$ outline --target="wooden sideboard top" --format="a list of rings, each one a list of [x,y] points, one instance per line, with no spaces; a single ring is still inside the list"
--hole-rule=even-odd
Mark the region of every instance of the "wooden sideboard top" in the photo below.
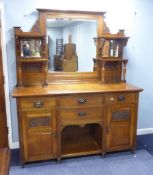
[[[57,95],[72,94],[91,93],[102,93],[121,92],[139,92],[143,90],[142,88],[135,87],[135,86],[124,83],[114,84],[104,84],[106,85],[95,83],[87,83],[85,84],[53,84],[46,87],[27,87],[15,88],[12,93],[12,96],[15,97],[21,97],[40,96]]]

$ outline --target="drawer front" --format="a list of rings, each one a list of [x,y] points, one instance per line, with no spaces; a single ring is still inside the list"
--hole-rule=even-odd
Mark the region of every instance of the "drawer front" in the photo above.
[[[135,103],[136,101],[136,94],[134,93],[117,93],[113,94],[110,94],[106,95],[107,103]]]
[[[78,106],[93,105],[100,105],[102,104],[104,99],[102,95],[98,95],[92,94],[94,95],[89,94],[91,95],[72,95],[64,96],[60,98],[60,106],[65,107]]]
[[[61,110],[60,115],[61,113],[61,119],[64,123],[65,120],[69,120],[71,122],[72,120],[72,123],[75,119],[75,121],[78,120],[78,121],[83,120],[81,121],[86,120],[102,120],[103,118],[103,108],[101,107],[93,107],[89,108],[85,107],[83,108],[75,108],[71,109],[67,108],[66,110],[66,108]]]
[[[43,109],[53,107],[57,106],[56,105],[56,99],[51,97],[38,97],[34,98],[22,98],[21,100],[21,104],[20,102],[21,106],[21,109],[32,109],[30,108],[35,109]]]

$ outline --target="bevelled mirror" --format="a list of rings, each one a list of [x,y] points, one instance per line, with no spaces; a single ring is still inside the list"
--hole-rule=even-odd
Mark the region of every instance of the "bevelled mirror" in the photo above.
[[[96,53],[96,49],[93,40],[94,37],[97,36],[97,21],[95,20],[70,19],[72,18],[65,19],[61,18],[55,19],[56,18],[52,19],[47,19],[46,22],[46,27],[48,39],[49,57],[49,71],[54,71],[75,72],[91,72],[93,69],[93,63],[92,58],[95,57]]]
[[[42,28],[40,29],[47,35],[48,53],[49,60],[48,67],[49,73],[64,72],[93,72],[93,65],[94,67],[93,59],[96,55],[96,47],[94,43],[93,38],[99,36],[103,31],[103,12],[97,12],[75,11],[51,10],[37,9],[40,14],[40,20]]]

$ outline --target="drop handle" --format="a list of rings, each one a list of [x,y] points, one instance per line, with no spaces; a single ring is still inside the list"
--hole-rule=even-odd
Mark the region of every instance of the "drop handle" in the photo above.
[[[120,101],[124,101],[125,100],[125,96],[121,95],[117,97],[117,100]]]
[[[35,108],[39,108],[43,107],[44,103],[41,101],[37,101],[33,103],[33,105]]]
[[[78,115],[79,117],[83,117],[87,115],[87,113],[83,111],[79,112]]]
[[[78,98],[78,103],[80,104],[84,104],[88,101],[84,98],[80,98],[79,100]]]

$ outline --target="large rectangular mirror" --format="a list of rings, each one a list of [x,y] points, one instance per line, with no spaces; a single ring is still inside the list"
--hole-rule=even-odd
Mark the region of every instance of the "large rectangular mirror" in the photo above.
[[[94,63],[92,59],[96,57],[97,52],[96,47],[94,43],[93,38],[99,36],[103,33],[105,25],[103,19],[104,12],[84,11],[63,10],[41,9],[37,9],[40,15],[39,18],[39,24],[41,33],[47,35],[48,53],[49,60],[48,67],[49,73],[57,73],[63,75],[64,72],[69,74],[69,72],[73,73],[80,72],[93,72]]]
[[[48,37],[49,59],[49,71],[80,72],[89,72],[93,71],[93,58],[95,57],[96,53],[96,48],[94,44],[93,39],[97,34],[97,20],[82,19],[60,18],[54,18],[50,19],[46,19],[46,32]]]
[[[18,86],[29,86],[39,84],[43,82],[43,86],[47,86],[49,84],[62,83],[80,83],[95,82],[99,79],[100,71],[100,67],[96,60],[101,52],[101,43],[95,42],[95,38],[99,37],[108,32],[108,29],[104,21],[104,16],[105,12],[85,11],[64,10],[44,9],[38,9],[38,19],[32,27],[30,32],[23,32],[20,27],[14,27],[15,34],[17,66],[17,74]],[[34,76],[34,79],[30,78]]]

